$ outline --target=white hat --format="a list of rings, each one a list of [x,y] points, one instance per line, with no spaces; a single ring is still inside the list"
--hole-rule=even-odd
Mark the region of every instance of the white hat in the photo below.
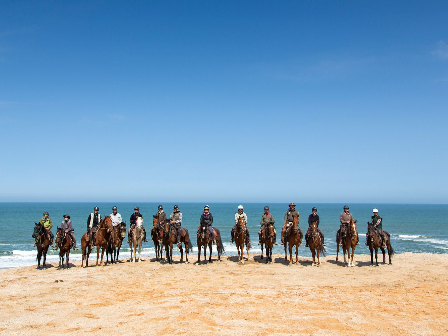
[[[375,212],[378,213],[378,209],[374,208],[372,212],[375,213]]]
[[[243,207],[244,206],[240,205],[238,206],[238,210],[241,209],[243,209]]]

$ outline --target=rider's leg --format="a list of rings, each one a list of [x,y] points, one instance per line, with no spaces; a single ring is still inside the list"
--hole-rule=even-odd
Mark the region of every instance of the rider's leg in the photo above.
[[[70,231],[70,235],[72,239],[73,243],[73,248],[74,250],[78,250],[78,249],[76,245],[76,239],[73,231]]]

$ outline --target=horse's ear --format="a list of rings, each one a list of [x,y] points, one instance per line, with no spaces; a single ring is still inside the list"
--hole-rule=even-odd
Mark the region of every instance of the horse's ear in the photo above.
[[[355,220],[354,223],[357,223],[357,220]]]
[[[36,227],[37,225],[39,224],[35,222]]]

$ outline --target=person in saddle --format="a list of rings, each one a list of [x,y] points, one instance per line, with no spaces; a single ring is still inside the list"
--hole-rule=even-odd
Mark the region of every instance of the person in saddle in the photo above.
[[[264,212],[261,217],[260,224],[261,225],[259,233],[259,241],[258,245],[261,245],[262,241],[262,233],[268,226],[270,224],[274,225],[274,224],[275,222],[273,215],[269,212],[269,206],[265,206],[264,208]],[[276,241],[276,232],[275,225],[274,228],[275,238],[274,236],[275,245],[278,245]]]
[[[320,235],[322,241],[322,245],[325,246],[327,245],[324,242],[324,235],[320,228],[318,227],[319,225],[319,215],[317,215],[317,209],[318,208],[314,207],[312,209],[312,214],[309,215],[308,222],[310,228],[312,223],[313,222],[317,222],[317,229]],[[308,247],[308,243],[307,240],[309,236],[310,231],[308,230],[305,236],[306,245],[304,246]]]
[[[77,246],[76,245],[76,240],[72,223],[68,214],[67,214],[63,216],[64,220],[61,224],[61,230],[63,231],[71,237],[72,241],[72,246],[73,250],[78,250]],[[56,243],[56,248],[57,250],[57,245],[58,241]]]
[[[200,224],[198,228],[198,235],[201,231],[201,227],[204,226],[208,227],[208,229],[210,233],[210,237],[213,241],[215,240],[213,228],[212,226],[213,222],[213,217],[211,213],[209,211],[209,206],[207,205],[205,206],[204,207],[204,211],[200,219]]]
[[[378,209],[374,208],[376,209],[373,209],[372,223],[380,236],[382,240],[382,248],[386,248],[386,238],[384,233],[382,229],[382,219],[378,214]],[[366,244],[364,245],[368,245],[368,232],[366,235]]]
[[[338,233],[338,240],[339,240],[344,237],[345,237],[345,235],[348,230],[348,226],[352,220],[354,220],[352,215],[349,211],[349,208],[346,204],[343,208],[343,213],[341,213],[340,218],[340,223],[341,223],[339,232]],[[358,243],[357,241],[357,245],[359,245],[359,237],[357,237]],[[343,234],[342,236],[341,238],[341,234]]]
[[[299,213],[295,208],[296,205],[293,203],[289,203],[289,208],[286,212],[284,218],[284,222],[281,234],[281,245],[283,245],[285,236],[293,223],[293,216],[296,215],[299,219]]]
[[[137,205],[134,209],[134,213],[130,215],[130,227],[128,233],[128,241],[129,245],[131,243],[132,231],[136,224],[138,216],[139,217],[143,218],[142,214],[139,212],[139,208]],[[142,227],[143,235],[143,240],[144,242],[148,242],[146,238],[146,231],[144,227]]]
[[[51,244],[54,250],[54,243],[53,245],[54,236],[51,231],[52,225],[52,221],[49,217],[49,213],[44,211],[43,216],[39,222],[42,226],[43,225],[49,238]],[[35,241],[34,247],[36,246],[36,242]]]
[[[117,212],[117,208],[118,207],[114,206],[112,208],[112,214],[110,214],[110,219],[111,217],[112,224],[114,227],[120,225],[122,222],[122,215]]]
[[[165,224],[167,217],[166,213],[164,212],[163,207],[164,206],[160,205],[158,206],[158,210],[155,215],[152,216],[157,219],[159,225],[161,224]]]
[[[247,216],[244,211],[244,209],[242,205],[239,205],[235,214],[235,224],[231,231],[231,237],[230,242],[233,243],[235,238],[236,226],[240,217],[243,217],[244,221],[246,225],[246,243],[249,244],[250,242],[249,229],[248,231],[247,224]]]
[[[180,244],[181,242],[181,230],[182,218],[182,214],[179,210],[179,209],[178,205],[174,205],[173,210],[173,211],[170,216],[170,223],[172,227],[176,230],[177,238],[177,243]]]
[[[94,212],[90,214],[87,220],[87,231],[88,235],[87,236],[89,240],[91,246],[95,245],[95,238],[98,227],[101,222],[101,216],[99,213],[99,207],[95,206],[97,207],[94,207]]]

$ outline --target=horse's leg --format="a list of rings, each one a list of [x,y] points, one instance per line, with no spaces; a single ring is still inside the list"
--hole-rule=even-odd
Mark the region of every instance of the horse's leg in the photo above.
[[[200,243],[196,244],[198,245],[198,258],[197,262],[198,264],[200,263],[201,249],[201,245]]]
[[[264,243],[262,242],[260,246],[261,246],[261,250],[262,252],[261,257],[261,261],[263,258],[263,252],[264,254],[263,249]]]
[[[376,266],[378,266],[377,256],[378,250],[377,246],[375,249],[375,258]]]
[[[298,264],[298,251],[299,243],[297,243],[296,246],[296,264]]]
[[[337,245],[336,243],[337,247],[337,250],[336,261],[338,261],[339,245],[337,241]]]
[[[138,262],[140,262],[141,258],[141,249],[143,241],[141,240],[143,239],[141,236],[140,241],[138,245],[139,251]]]
[[[288,260],[287,255],[287,242],[285,238],[284,243],[285,257],[286,262]]]
[[[290,242],[289,245],[289,257],[290,255],[289,261],[289,265],[291,265],[293,263],[292,258],[293,251],[292,253],[293,246]]]
[[[103,266],[104,265],[103,261],[104,251],[105,253],[105,249],[103,246],[101,249],[101,260],[100,265]]]
[[[96,266],[98,266],[99,257],[100,251],[99,245],[97,245],[97,255]]]
[[[69,267],[69,257],[70,251],[69,249],[66,253],[66,264],[68,270]]]
[[[247,259],[249,261],[250,256],[249,253],[249,244],[246,244]]]
[[[371,265],[373,265],[373,248],[369,246],[371,258]]]
[[[41,268],[40,267],[40,262],[42,254],[42,252],[38,247],[37,260],[38,264],[37,269]]]
[[[212,262],[212,246],[213,244],[210,240],[209,247],[209,262]],[[218,254],[219,256],[219,253]]]
[[[383,257],[383,264],[385,264],[385,249],[381,247],[381,249]]]

